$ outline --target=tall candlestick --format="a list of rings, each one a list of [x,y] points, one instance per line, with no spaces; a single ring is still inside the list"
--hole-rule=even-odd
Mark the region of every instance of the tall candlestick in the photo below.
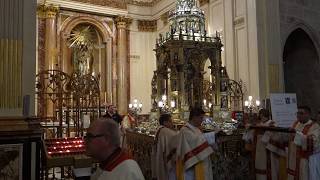
[[[107,100],[107,95],[105,90],[104,95],[104,104],[106,104]]]

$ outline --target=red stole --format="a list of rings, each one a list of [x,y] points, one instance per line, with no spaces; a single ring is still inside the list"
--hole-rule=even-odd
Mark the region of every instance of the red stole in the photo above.
[[[314,122],[311,123],[307,125],[303,128],[302,133],[307,136],[307,150],[302,150],[302,148],[301,147],[297,147],[296,152],[296,161],[295,170],[288,168],[287,170],[290,175],[294,176],[294,180],[299,180],[300,170],[300,162],[302,158],[307,159],[312,154],[313,150],[313,141],[312,137],[308,136],[307,135],[310,129],[314,124]],[[299,121],[297,121],[293,124],[293,128],[295,129],[299,123]]]
[[[101,169],[108,171],[112,171],[115,168],[120,164],[126,160],[131,159],[132,159],[127,153],[120,148],[118,148],[104,161],[100,164]]]

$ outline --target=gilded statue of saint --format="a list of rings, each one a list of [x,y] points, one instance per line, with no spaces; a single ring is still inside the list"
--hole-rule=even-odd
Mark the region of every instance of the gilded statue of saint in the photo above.
[[[94,59],[93,56],[93,50],[95,43],[95,33],[93,28],[89,25],[90,26],[80,26],[75,28],[70,35],[69,43],[70,43],[69,47],[73,49],[73,64],[74,70],[82,75],[89,74],[93,73],[92,72],[92,67]]]

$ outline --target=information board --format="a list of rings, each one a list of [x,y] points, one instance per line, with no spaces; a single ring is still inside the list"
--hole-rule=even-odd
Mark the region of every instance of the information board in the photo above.
[[[280,127],[291,127],[294,122],[297,118],[296,116],[297,110],[297,101],[296,94],[290,93],[274,93],[270,94],[270,99],[272,115],[272,119],[275,121],[277,126]]]

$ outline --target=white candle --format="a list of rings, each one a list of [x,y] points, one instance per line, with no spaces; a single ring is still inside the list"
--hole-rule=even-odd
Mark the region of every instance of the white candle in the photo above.
[[[161,101],[159,101],[158,104],[159,107],[163,107],[163,102]]]
[[[244,104],[247,108],[249,106],[249,102],[247,101],[246,100]]]
[[[172,100],[171,103],[171,107],[174,108],[175,106],[175,101]]]
[[[260,101],[258,100],[256,100],[256,106],[260,106]]]

